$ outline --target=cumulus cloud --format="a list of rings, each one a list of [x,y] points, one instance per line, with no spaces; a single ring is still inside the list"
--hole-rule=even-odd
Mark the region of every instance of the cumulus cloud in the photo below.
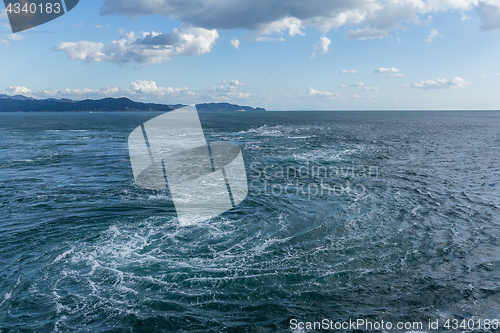
[[[438,89],[461,88],[466,88],[472,84],[459,77],[455,77],[452,81],[443,78],[439,78],[435,80],[427,80],[419,82],[413,83],[410,87],[430,90],[433,89]]]
[[[77,100],[88,99],[86,98],[95,99],[110,97],[128,97],[135,100],[142,100],[149,101],[153,100],[166,103],[172,103],[185,102],[189,103],[211,101],[230,101],[247,100],[254,96],[244,90],[244,84],[237,80],[233,80],[227,85],[224,84],[210,88],[196,91],[183,87],[165,87],[157,85],[155,81],[141,80],[136,80],[127,87],[123,88],[113,87],[106,87],[98,89],[68,89],[32,91],[28,88],[20,86],[13,86],[6,89],[3,93],[11,95],[15,95],[19,94],[37,98],[68,98]]]
[[[312,97],[320,97],[330,99],[336,99],[340,97],[340,96],[338,93],[336,94],[328,92],[324,92],[316,90],[311,87],[308,87],[306,94],[307,96]]]
[[[391,68],[385,68],[381,67],[379,68],[374,70],[375,73],[382,73],[380,74],[389,73],[398,73],[399,71],[399,69],[393,67]]]
[[[207,29],[246,29],[258,35],[263,35],[275,33],[281,34],[287,31],[290,36],[302,35],[304,27],[311,26],[325,33],[331,29],[348,26],[359,29],[347,31],[346,38],[353,39],[381,38],[388,36],[388,31],[396,30],[403,24],[428,24],[431,14],[455,10],[465,12],[476,9],[482,22],[481,30],[492,30],[500,27],[500,3],[496,0],[371,0],[358,0],[354,1],[344,0],[333,1],[329,0],[319,0],[311,2],[303,1],[259,0],[228,0],[224,1],[204,0],[103,0],[101,15],[114,14],[135,17],[142,15],[161,15],[170,17],[187,24]]]
[[[57,45],[54,50],[66,52],[71,60],[81,60],[87,62],[113,62],[121,65],[125,63],[132,62],[143,64],[153,64],[167,62],[172,56],[189,55],[195,56],[209,52],[218,39],[219,35],[216,30],[209,30],[201,28],[187,27],[184,26],[179,29],[174,29],[174,33],[167,33],[145,32],[142,37],[137,37],[134,32],[127,34],[125,38],[105,44],[90,41],[68,42],[63,42]]]
[[[232,39],[230,42],[232,46],[236,49],[239,49],[240,41],[237,39]]]
[[[441,37],[442,39],[443,35],[439,34],[437,30],[435,29],[431,29],[430,33],[426,40],[426,42],[433,42],[434,39],[440,37]]]
[[[243,83],[237,80],[233,80],[229,83],[231,87],[232,86],[243,86],[246,84],[244,83]]]
[[[357,70],[353,70],[352,68],[352,70],[348,70],[344,69],[345,70],[342,70],[338,73],[342,74],[349,73],[356,74],[357,72]]]
[[[331,44],[331,40],[329,39],[325,36],[321,37],[319,42],[315,44],[313,54],[312,52],[311,58],[314,58],[316,55],[316,50],[320,50],[322,54],[324,54],[328,53],[329,49],[329,45]]]
[[[32,93],[33,92],[29,89],[23,86],[10,86],[9,88],[5,89],[5,91],[4,92],[9,95],[25,95],[30,96]]]
[[[133,91],[139,93],[147,93],[145,94],[155,93],[159,91],[157,86],[155,82],[153,81],[148,81],[138,80],[136,81],[131,83],[130,88]]]

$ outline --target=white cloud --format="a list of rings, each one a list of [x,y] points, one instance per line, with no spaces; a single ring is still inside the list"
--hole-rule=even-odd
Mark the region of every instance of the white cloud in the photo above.
[[[306,94],[307,96],[312,97],[320,97],[330,99],[335,99],[339,98],[339,94],[335,94],[328,92],[324,92],[316,90],[311,87],[308,87]]]
[[[210,52],[219,36],[217,30],[207,30],[202,28],[184,27],[184,26],[179,29],[174,29],[174,33],[168,33],[144,32],[142,38],[136,36],[134,32],[126,34],[126,38],[116,40],[106,44],[88,41],[72,42],[63,42],[57,45],[54,49],[58,51],[62,51],[67,53],[70,59],[75,59],[87,62],[113,62],[121,65],[125,63],[132,62],[143,64],[153,64],[167,62],[172,56],[189,55],[195,56]]]
[[[241,82],[240,82],[237,80],[233,80],[229,83],[231,87],[232,86],[243,86],[246,84]]]
[[[12,86],[6,89],[5,88],[5,93],[9,95],[31,95],[32,93],[33,92],[29,89],[23,86]]]
[[[239,49],[240,41],[237,39],[232,39],[230,42],[232,46],[236,49]]]
[[[101,52],[104,46],[102,43],[99,43],[87,41],[81,41],[79,42],[65,42],[58,44],[55,48],[55,50],[67,52],[71,60],[72,59],[76,59],[86,61],[95,61],[100,62],[107,56]]]
[[[398,68],[391,67],[393,68],[387,68],[381,67],[379,68],[374,70],[374,73],[380,74],[388,74],[389,77],[393,77],[395,78],[400,77],[404,77],[404,74],[400,73]],[[382,75],[384,76],[386,75]]]
[[[259,42],[277,42],[277,41],[281,42],[286,41],[281,35],[279,38],[265,37],[257,37],[255,40]]]
[[[435,80],[429,80],[413,83],[411,86],[414,88],[418,88],[430,90],[433,89],[438,89],[461,88],[466,88],[472,84],[459,77],[455,77],[454,79],[450,81],[443,78],[439,78]]]
[[[380,74],[389,73],[398,73],[399,71],[399,69],[393,67],[391,68],[385,68],[381,67],[379,68],[374,70],[375,73],[382,73]]]
[[[361,40],[377,38],[383,38],[388,36],[388,32],[384,30],[366,27],[367,28],[362,29],[352,30],[347,31],[345,38],[349,40]]]
[[[443,35],[439,34],[437,30],[433,29],[431,29],[430,33],[426,40],[426,42],[433,42],[434,39],[440,37],[441,37],[442,39]]]
[[[324,54],[328,53],[329,49],[329,45],[331,44],[331,40],[329,39],[325,36],[324,36],[320,38],[320,41],[314,45],[314,50],[311,56],[311,58],[314,58],[316,55],[316,50],[320,50],[322,54]]]
[[[365,86],[363,89],[366,91],[379,91],[379,87],[377,86],[373,87]]]
[[[360,87],[364,86],[364,83],[363,82],[355,82],[355,83],[347,85],[343,84],[339,85],[338,88],[356,87]]]
[[[461,13],[461,19],[462,21],[466,21],[470,19],[471,18],[464,13]]]
[[[22,35],[18,34],[8,34],[1,38],[0,39],[0,44],[7,45],[5,46],[9,46],[13,45],[14,42],[22,40],[24,38]]]
[[[154,81],[150,81],[136,80],[130,84],[129,89],[124,89],[112,88],[111,91],[118,95],[122,95],[132,97],[146,98],[148,99],[156,97],[181,98],[191,98],[195,97],[196,93],[192,91],[185,87],[181,88],[165,87],[158,87]],[[109,91],[109,88],[104,88],[101,92]]]
[[[133,91],[139,93],[146,93],[146,94],[158,92],[158,88],[155,82],[153,81],[148,81],[138,80],[136,81],[131,83],[130,88]]]
[[[341,70],[339,73],[341,74],[348,73],[356,74],[357,72],[357,70],[349,70],[343,69],[345,70]]]

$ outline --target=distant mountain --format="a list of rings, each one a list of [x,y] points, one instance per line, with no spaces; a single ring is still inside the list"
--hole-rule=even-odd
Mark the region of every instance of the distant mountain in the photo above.
[[[197,104],[196,107],[198,111],[220,111],[224,112],[243,111],[267,111],[263,108],[254,108],[247,106],[241,106],[228,103],[205,103],[203,104]]]
[[[34,98],[28,97],[22,95],[18,95],[12,96],[4,94],[0,94],[0,99],[4,99],[21,100],[35,100]]]
[[[36,112],[43,111],[133,111],[169,111],[185,106],[181,104],[171,105],[136,102],[124,97],[120,98],[106,98],[98,100],[90,100],[76,101],[68,99],[57,99],[51,98],[40,100],[20,95],[12,96],[0,94],[0,112],[14,112],[21,111],[25,112],[30,111]],[[262,108],[254,108],[247,106],[242,106],[226,103],[206,103],[196,105],[198,111],[216,111],[220,112],[235,111],[266,111]]]
[[[45,99],[42,101],[47,101],[64,102],[74,103],[76,102],[70,99],[69,99],[61,98],[63,99],[47,98],[49,99]]]
[[[32,99],[26,100],[19,98],[0,98],[0,112],[25,111],[112,111],[170,111],[173,109],[167,105],[150,103],[135,102],[127,98],[106,98],[99,100],[92,100],[74,101],[66,99],[62,99],[58,100],[54,99],[38,100]]]

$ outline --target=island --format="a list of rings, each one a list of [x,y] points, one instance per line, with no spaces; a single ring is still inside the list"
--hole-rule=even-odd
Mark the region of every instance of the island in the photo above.
[[[106,112],[113,111],[170,111],[185,106],[181,104],[169,105],[163,104],[135,102],[126,97],[116,98],[105,98],[98,100],[93,100],[89,99],[78,101],[67,99],[56,99],[52,98],[46,99],[37,99],[21,95],[9,96],[11,95],[0,94],[0,112],[40,112],[53,111],[57,112],[68,111],[87,111],[85,112],[96,111]],[[264,108],[243,106],[227,103],[205,103],[196,105],[198,111],[230,112],[239,111],[266,111]]]

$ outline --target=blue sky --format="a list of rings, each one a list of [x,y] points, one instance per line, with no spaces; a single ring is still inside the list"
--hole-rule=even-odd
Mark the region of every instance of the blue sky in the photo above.
[[[224,102],[263,107],[272,110],[470,109],[500,109],[500,0],[417,0],[393,1],[373,0],[339,1],[217,0],[87,0],[80,2],[71,12],[41,26],[13,35],[4,9],[0,14],[0,93],[26,95],[38,98],[50,97],[79,99],[127,96],[133,100],[173,104],[177,103]]]

